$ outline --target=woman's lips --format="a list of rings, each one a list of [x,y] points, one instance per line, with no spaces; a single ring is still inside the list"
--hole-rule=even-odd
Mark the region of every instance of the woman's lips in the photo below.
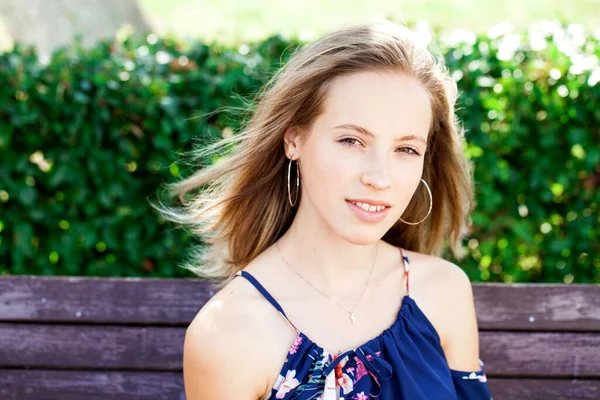
[[[383,210],[373,212],[367,211],[355,204],[350,201],[346,200],[346,202],[353,213],[361,220],[367,222],[378,222],[384,219],[388,213],[389,207],[385,207]]]

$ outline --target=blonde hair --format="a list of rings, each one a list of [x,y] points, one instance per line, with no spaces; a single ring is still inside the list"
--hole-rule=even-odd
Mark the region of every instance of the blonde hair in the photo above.
[[[455,115],[456,85],[447,72],[443,59],[437,60],[424,46],[420,45],[408,28],[391,22],[379,21],[347,26],[327,34],[318,40],[297,50],[286,65],[277,71],[258,93],[255,100],[256,107],[247,123],[240,132],[208,146],[193,151],[192,157],[198,159],[226,148],[233,148],[232,152],[215,163],[178,182],[167,185],[169,197],[179,197],[182,207],[178,208],[161,204],[154,206],[164,218],[190,228],[191,233],[202,237],[206,244],[193,248],[185,267],[201,278],[220,280],[223,287],[236,273],[283,235],[294,219],[296,208],[289,205],[287,189],[287,158],[284,152],[283,136],[288,128],[294,126],[305,132],[321,112],[332,80],[340,75],[368,70],[375,71],[395,71],[414,76],[430,94],[432,118],[424,164],[423,177],[429,185],[433,196],[433,209],[425,222],[412,226],[399,221],[382,237],[388,243],[418,252],[440,255],[446,244],[459,259],[465,254],[460,241],[471,226],[470,212],[474,206],[471,169],[463,153],[464,132],[459,126]],[[429,208],[429,196],[422,182],[401,218],[410,222],[422,220]],[[190,192],[200,189],[199,193],[190,196]]]

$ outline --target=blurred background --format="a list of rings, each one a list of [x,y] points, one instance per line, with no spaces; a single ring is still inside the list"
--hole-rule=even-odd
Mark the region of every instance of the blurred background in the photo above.
[[[578,0],[571,2],[555,0],[506,0],[502,1],[484,0],[373,0],[368,2],[356,0],[338,1],[307,0],[300,2],[265,0],[261,1],[244,0],[204,1],[182,0],[167,2],[160,0],[142,0],[139,4],[160,33],[173,32],[179,34],[238,41],[258,39],[268,34],[277,33],[285,35],[298,34],[304,37],[311,37],[344,23],[356,22],[367,18],[386,17],[398,22],[424,21],[435,27],[468,29],[477,32],[485,32],[493,25],[507,21],[517,28],[524,28],[533,22],[543,19],[561,19],[565,21],[578,22],[589,28],[597,28],[600,21],[599,2],[595,0]]]
[[[220,110],[243,105],[288,58],[292,50],[339,26],[381,16],[413,28],[436,55],[443,58],[459,87],[458,115],[466,130],[465,153],[475,168],[477,209],[473,214],[473,230],[464,243],[468,256],[456,261],[474,281],[523,282],[600,283],[600,190],[600,64],[600,5],[597,0],[554,1],[516,0],[496,1],[446,0],[303,1],[299,2],[232,0],[209,1],[173,0],[0,0],[0,274],[178,277],[191,276],[179,266],[192,242],[199,239],[159,218],[147,203],[159,197],[161,185],[191,174],[195,168],[217,161],[209,158],[193,166],[182,161],[182,153],[236,132],[244,117]]]
[[[5,50],[12,42],[11,37],[41,44],[48,42],[68,43],[76,32],[85,32],[86,40],[92,41],[103,35],[112,35],[121,24],[129,23],[138,28],[146,28],[159,35],[171,34],[224,43],[239,43],[258,40],[275,33],[285,36],[295,35],[307,40],[342,24],[380,17],[388,18],[401,23],[421,21],[435,27],[465,29],[475,32],[485,32],[494,25],[507,22],[519,31],[540,20],[555,20],[576,23],[590,29],[596,29],[600,21],[600,3],[596,0],[574,0],[569,2],[558,0],[393,0],[373,0],[368,2],[356,0],[337,1],[307,0],[301,2],[266,0],[122,0],[83,0],[1,0],[0,31],[6,37],[2,44]],[[39,21],[34,25],[28,22]]]

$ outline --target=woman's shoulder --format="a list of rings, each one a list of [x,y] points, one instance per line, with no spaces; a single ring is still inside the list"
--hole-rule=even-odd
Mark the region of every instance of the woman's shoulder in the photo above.
[[[415,296],[419,304],[436,329],[440,337],[441,343],[450,367],[459,370],[477,370],[478,350],[478,331],[472,285],[466,272],[459,266],[454,263],[440,257],[414,252],[408,252],[407,256],[414,259],[411,266],[410,273],[416,272],[419,277],[414,282],[416,287]]]
[[[229,282],[203,305],[187,328],[184,347],[184,368],[194,372],[188,372],[189,379],[199,380],[198,376],[203,376],[200,380],[217,388],[219,384],[231,387],[227,395],[222,392],[215,392],[216,397],[239,398],[259,398],[268,391],[274,368],[280,363],[281,349],[288,345],[278,330],[286,328],[277,317],[269,303],[260,298],[261,294],[240,276]],[[189,387],[186,381],[186,393]],[[253,393],[252,397],[248,397],[248,393]]]
[[[456,264],[441,257],[409,250],[404,250],[409,260],[411,285],[415,285],[415,290],[423,293],[423,297],[431,298],[441,290],[445,290],[441,295],[446,295],[450,292],[463,291],[470,286],[470,281],[468,276],[464,270]]]

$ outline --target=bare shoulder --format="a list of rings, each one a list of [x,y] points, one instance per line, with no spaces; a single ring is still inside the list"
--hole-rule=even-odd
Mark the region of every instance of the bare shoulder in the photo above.
[[[479,339],[477,322],[472,287],[469,277],[460,266],[439,257],[413,252],[409,252],[408,256],[411,261],[411,284],[415,288],[413,296],[438,333],[450,368],[465,371],[475,371],[479,369]],[[414,289],[411,285],[411,295]]]
[[[410,261],[411,265],[415,265],[415,267],[411,269],[411,274],[414,273],[427,281],[422,283],[427,284],[431,284],[431,280],[439,280],[443,281],[448,279],[457,284],[470,285],[470,281],[467,275],[461,267],[449,261],[437,256],[405,250]]]
[[[187,400],[200,400],[217,398],[256,399],[262,398],[268,391],[269,374],[268,363],[256,362],[272,352],[269,339],[273,334],[266,328],[265,319],[273,318],[270,312],[255,290],[245,279],[238,277],[230,282],[212,297],[200,310],[187,328],[184,342],[183,363],[185,392]]]

